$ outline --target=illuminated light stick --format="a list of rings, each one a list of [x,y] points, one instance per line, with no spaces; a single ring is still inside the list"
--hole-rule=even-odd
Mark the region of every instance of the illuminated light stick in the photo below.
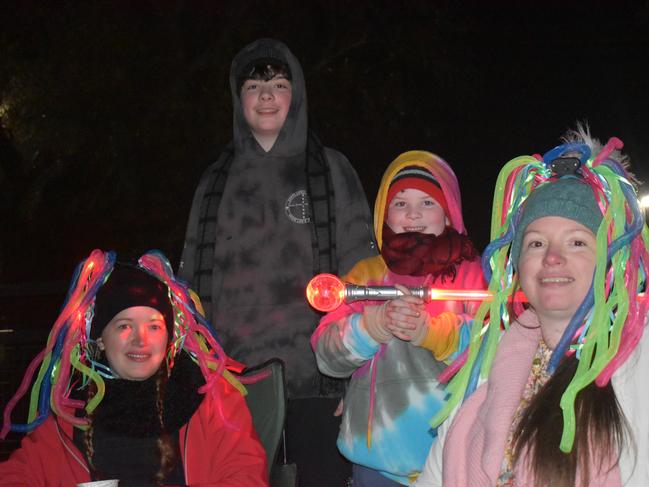
[[[335,275],[325,273],[316,275],[307,285],[306,293],[308,302],[316,309],[323,312],[333,311],[343,304],[363,300],[389,300],[398,298],[404,294],[394,286],[363,286],[345,283]],[[412,294],[427,301],[439,300],[462,301],[491,301],[494,294],[488,291],[478,290],[438,289],[440,288],[424,287],[408,288]],[[526,302],[527,300],[523,293],[518,292],[515,296],[515,300]]]

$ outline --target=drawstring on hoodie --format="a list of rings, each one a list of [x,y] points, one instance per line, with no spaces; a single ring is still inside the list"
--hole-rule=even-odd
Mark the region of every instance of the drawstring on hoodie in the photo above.
[[[375,359],[377,355],[381,355],[385,350],[386,345],[382,343],[379,352],[371,359],[370,366],[371,371],[370,394],[370,398],[368,415],[367,434],[367,446],[368,450],[371,449],[372,423],[375,403],[376,383],[376,376],[377,370],[376,363]]]

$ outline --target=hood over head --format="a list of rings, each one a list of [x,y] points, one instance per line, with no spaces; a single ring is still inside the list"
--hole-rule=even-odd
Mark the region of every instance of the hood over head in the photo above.
[[[274,145],[268,154],[273,156],[282,157],[292,156],[304,152],[306,147],[307,131],[307,102],[305,84],[303,72],[300,63],[284,43],[274,39],[264,38],[255,41],[243,48],[232,61],[230,73],[230,84],[233,107],[233,135],[235,150],[240,153],[250,151],[266,154],[256,141],[244,117],[239,92],[238,79],[243,70],[250,66],[254,61],[271,60],[277,60],[289,67],[292,87],[291,104],[285,122]]]
[[[410,166],[416,166],[421,167],[428,171],[439,184],[447,204],[448,211],[447,216],[452,226],[458,233],[466,234],[462,215],[461,198],[458,181],[451,167],[441,158],[430,152],[416,150],[402,153],[388,166],[382,178],[374,207],[374,228],[378,245],[382,248],[383,234],[383,224],[385,219],[388,196],[390,186],[394,179],[401,170]]]

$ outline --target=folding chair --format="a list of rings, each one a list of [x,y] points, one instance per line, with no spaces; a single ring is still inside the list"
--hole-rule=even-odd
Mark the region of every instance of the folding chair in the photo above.
[[[284,427],[286,418],[287,403],[284,362],[277,358],[273,358],[259,365],[245,369],[242,375],[245,382],[256,377],[262,377],[253,383],[245,384],[247,391],[246,401],[252,416],[254,426],[266,451],[271,487],[297,487],[297,468],[295,464],[288,464],[286,458]],[[284,443],[282,463],[278,463],[277,458],[281,443]]]

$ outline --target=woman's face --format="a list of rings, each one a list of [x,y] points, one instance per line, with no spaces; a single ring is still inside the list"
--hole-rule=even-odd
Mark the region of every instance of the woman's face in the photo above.
[[[397,193],[393,198],[389,204],[386,222],[392,231],[397,234],[407,232],[417,232],[425,234],[429,234],[440,235],[448,224],[448,220],[445,215],[444,211],[436,199],[419,189],[409,188]]]
[[[122,379],[141,381],[149,378],[157,372],[166,354],[168,338],[164,317],[158,310],[145,306],[136,306],[121,310],[108,324],[97,341],[100,349],[105,351],[107,359],[112,370]]]
[[[554,327],[557,333],[561,334],[585,297],[592,283],[596,260],[596,237],[587,227],[573,220],[555,216],[548,216],[536,220],[529,224],[524,233],[518,267],[518,275],[521,286],[531,305],[539,317],[542,326]]]

